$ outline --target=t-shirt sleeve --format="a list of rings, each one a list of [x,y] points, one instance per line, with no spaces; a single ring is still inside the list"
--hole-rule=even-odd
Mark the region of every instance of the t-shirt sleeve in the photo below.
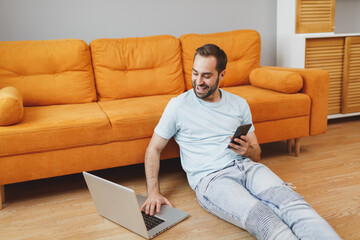
[[[174,99],[171,99],[167,105],[157,125],[154,130],[156,134],[163,138],[168,139],[169,139],[175,135],[177,131],[176,122],[176,103]]]

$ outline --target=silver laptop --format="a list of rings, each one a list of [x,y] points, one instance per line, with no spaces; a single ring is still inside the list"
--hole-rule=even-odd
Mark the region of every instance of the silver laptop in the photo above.
[[[187,213],[166,205],[162,205],[160,213],[156,214],[152,217],[147,215],[140,211],[140,208],[145,201],[145,197],[140,195],[136,195],[133,190],[99,177],[86,172],[83,172],[84,177],[93,200],[94,201],[99,214],[108,219],[142,236],[148,239],[153,238],[181,221],[188,217]]]

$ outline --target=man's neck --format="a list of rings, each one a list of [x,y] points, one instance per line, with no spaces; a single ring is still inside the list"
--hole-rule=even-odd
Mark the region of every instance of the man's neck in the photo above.
[[[205,99],[203,99],[204,101],[209,102],[215,103],[216,102],[220,101],[222,97],[222,94],[219,88],[218,87],[217,91],[216,91],[210,96]]]

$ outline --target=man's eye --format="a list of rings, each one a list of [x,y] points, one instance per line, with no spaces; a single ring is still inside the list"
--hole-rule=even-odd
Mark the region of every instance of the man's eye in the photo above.
[[[195,76],[197,76],[199,74],[195,72],[191,73]]]

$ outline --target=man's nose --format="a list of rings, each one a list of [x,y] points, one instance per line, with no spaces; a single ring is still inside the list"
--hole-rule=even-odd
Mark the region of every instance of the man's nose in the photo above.
[[[204,82],[204,80],[202,76],[198,76],[196,79],[197,86],[198,85],[202,85]]]

